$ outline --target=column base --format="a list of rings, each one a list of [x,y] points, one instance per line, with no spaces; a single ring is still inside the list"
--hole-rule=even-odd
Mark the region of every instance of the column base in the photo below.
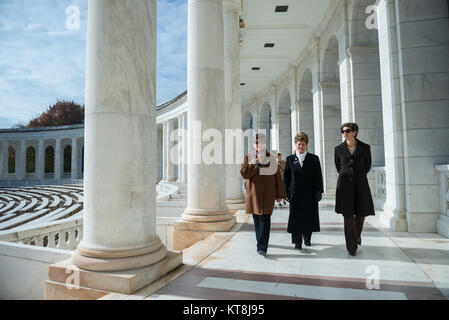
[[[216,232],[228,232],[236,223],[236,216],[231,216],[233,217],[229,220],[218,222],[193,222],[182,220],[178,220],[175,225],[175,228],[173,232],[173,249],[181,251],[189,247],[197,242],[202,240],[212,234]]]
[[[388,228],[392,231],[399,232],[408,232],[408,225],[405,212],[403,211],[398,211],[384,206],[383,210],[379,215],[379,220],[381,224]]]
[[[245,208],[245,198],[240,198],[238,199],[227,199],[226,201],[226,205],[228,209],[234,211],[234,212],[240,210],[244,210]]]
[[[439,218],[438,218],[436,226],[437,230],[437,233],[444,236],[444,237],[449,238],[449,216],[448,216],[441,214],[440,214]]]
[[[168,251],[164,259],[152,265],[145,267],[131,270],[110,272],[90,271],[84,269],[80,269],[73,265],[71,259],[66,260],[49,266],[49,279],[45,284],[45,300],[82,300],[97,299],[107,294],[115,292],[117,293],[130,294],[150,284],[176,268],[182,264],[182,252],[176,252]]]

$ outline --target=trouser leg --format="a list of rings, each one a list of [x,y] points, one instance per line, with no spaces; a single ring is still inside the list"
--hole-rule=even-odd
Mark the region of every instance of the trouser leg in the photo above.
[[[305,244],[306,243],[310,243],[311,241],[312,232],[307,233],[303,234]]]
[[[345,235],[346,245],[348,252],[355,252],[357,249],[357,243],[355,227],[354,216],[350,215],[346,216],[345,214],[344,219],[344,229]]]
[[[301,245],[302,243],[302,234],[298,233],[292,233],[292,242],[293,244],[297,244]]]
[[[257,249],[260,250],[267,252],[269,240],[271,225],[271,215],[263,215],[258,217],[259,219],[259,230],[260,232],[257,245]]]
[[[362,232],[365,219],[365,217],[361,217],[357,216],[356,215],[354,223],[355,231],[355,240],[357,241],[361,238],[361,234]]]
[[[261,232],[260,231],[260,227],[259,216],[254,214],[253,215],[254,226],[255,230],[256,240],[258,243],[260,236]]]

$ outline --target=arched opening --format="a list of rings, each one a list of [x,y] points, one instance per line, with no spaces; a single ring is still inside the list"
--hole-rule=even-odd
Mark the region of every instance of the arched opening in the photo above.
[[[384,134],[383,123],[382,96],[380,69],[379,44],[379,38],[378,31],[376,27],[376,9],[372,0],[352,0],[348,8],[349,24],[349,32],[351,65],[352,99],[353,119],[359,126],[359,131],[358,139],[366,143],[370,144],[372,156],[372,167],[383,167],[385,163]]]
[[[10,146],[9,145],[8,152],[8,173],[12,174],[16,172],[16,151],[14,147]]]
[[[292,154],[292,135],[291,116],[292,112],[291,107],[291,97],[290,92],[286,87],[281,93],[279,103],[278,117],[279,137],[279,152],[282,153],[282,158],[285,159],[288,155]]]
[[[71,169],[72,151],[72,147],[69,145],[68,145],[64,148],[63,155],[63,173],[71,173]]]
[[[48,146],[45,150],[45,166],[44,171],[47,175],[48,174],[54,173],[55,152],[53,147],[52,146]]]
[[[323,143],[324,159],[322,159],[324,163],[324,170],[325,192],[326,196],[335,196],[336,185],[338,175],[335,168],[334,157],[334,147],[342,142],[340,131],[341,121],[341,104],[339,76],[339,46],[337,38],[334,35],[329,41],[324,52],[322,68],[322,76],[323,82],[320,83],[322,97],[323,111]]]
[[[28,146],[30,147],[26,148],[26,173],[35,173],[36,171],[36,154],[35,150],[32,146]]]
[[[300,132],[304,132],[308,135],[309,139],[308,150],[311,153],[315,153],[314,125],[313,98],[312,90],[313,90],[312,74],[310,69],[306,69],[301,78],[299,85],[298,108],[299,116],[299,128]]]

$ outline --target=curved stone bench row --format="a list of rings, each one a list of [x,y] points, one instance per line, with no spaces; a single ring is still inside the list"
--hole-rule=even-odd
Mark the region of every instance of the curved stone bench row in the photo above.
[[[0,189],[0,230],[8,230],[26,225],[34,225],[68,218],[83,212],[83,201],[82,186],[70,185],[72,186],[44,186],[26,187],[10,189]]]

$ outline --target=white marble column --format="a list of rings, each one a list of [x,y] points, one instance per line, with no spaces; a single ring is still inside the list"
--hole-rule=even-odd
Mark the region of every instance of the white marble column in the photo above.
[[[164,120],[163,124],[162,135],[162,152],[163,156],[162,163],[162,171],[163,173],[162,182],[167,182],[168,180],[168,172],[169,154],[168,149],[169,151],[168,144],[168,136],[169,138],[168,131],[168,122]]]
[[[16,169],[17,176],[18,180],[23,180],[25,179],[26,165],[26,142],[25,140],[21,140],[19,146],[19,151],[20,152],[16,153],[16,157],[18,157],[18,166]]]
[[[271,124],[272,128],[270,134],[270,138],[271,142],[270,146],[270,150],[274,150],[279,151],[280,131],[279,105],[279,93],[278,88],[274,86],[271,90],[270,93],[271,116]]]
[[[341,144],[342,140],[340,129],[342,123],[341,119],[340,98],[340,88],[338,82],[320,82],[321,102],[322,103],[323,117],[322,140],[324,153],[322,159],[324,164],[323,169],[324,190],[327,197],[335,197],[338,174],[335,167],[334,154],[334,150],[337,145]]]
[[[38,143],[37,158],[36,165],[37,179],[40,180],[44,180],[45,174],[45,156],[44,141],[45,140],[41,139],[37,141],[39,142]]]
[[[197,155],[194,150],[198,147],[202,153],[204,147],[211,143],[211,141],[202,141],[202,133],[209,129],[218,129],[222,134],[221,142],[224,147],[224,125],[223,116],[225,112],[224,103],[224,45],[223,22],[223,0],[188,0],[188,73],[187,77],[188,97],[188,141],[190,154],[188,168],[188,196],[187,207],[182,216],[182,220],[190,222],[201,222],[190,225],[182,224],[177,225],[178,230],[198,229],[203,230],[226,231],[230,229],[235,222],[235,218],[231,215],[226,206],[226,177],[223,173],[225,169],[224,164],[206,164],[203,160],[196,162],[192,161]],[[193,134],[198,123],[202,126],[199,136]]]
[[[182,130],[183,124],[182,119],[183,115],[179,115],[177,119],[178,123],[178,146],[177,144],[178,151],[177,156],[178,154],[178,161],[177,172],[178,176],[177,183],[183,183],[183,173],[182,169],[183,167],[182,156],[184,151],[182,145],[183,141]]]
[[[62,169],[62,158],[63,154],[61,148],[61,138],[57,138],[55,143],[54,162],[54,178],[55,180],[59,180],[61,179]]]
[[[88,30],[86,76],[85,162],[84,191],[84,212],[83,239],[72,258],[74,264],[84,269],[106,271],[135,269],[153,264],[165,258],[167,252],[156,233],[155,187],[156,177],[155,163],[156,159],[156,125],[155,121],[156,105],[156,0],[130,0],[124,1],[90,0],[88,10]]]
[[[158,163],[157,168],[158,166],[158,171],[157,180],[162,181],[164,177],[163,178],[163,173],[164,169],[163,168],[164,164],[163,159],[164,159],[163,150],[164,152],[163,145],[163,123],[162,125],[158,124],[157,129],[157,158]]]
[[[241,10],[241,0],[224,0],[224,41],[225,55],[224,59],[225,83],[225,109],[226,125],[225,129],[237,130],[241,130],[241,121],[240,84],[240,57],[239,34],[239,13]],[[226,203],[230,209],[243,209],[245,201],[242,190],[242,178],[240,172],[241,164],[241,160],[236,160],[236,156],[238,149],[244,142],[237,143],[238,134],[231,146],[227,146],[226,153],[232,153],[233,163],[226,165]]]
[[[176,181],[175,172],[175,158],[176,154],[175,152],[174,133],[174,121],[176,120],[168,120],[167,123],[167,133],[166,137],[167,139],[166,143],[167,147],[167,154],[166,152],[167,160],[167,181],[170,182],[174,182]]]
[[[309,140],[308,147],[308,152],[315,154],[315,141],[314,136],[315,138],[314,123],[314,114],[313,101],[297,101],[297,107],[299,115],[299,129],[298,133],[301,132],[305,132],[308,136]]]
[[[390,225],[398,231],[402,228],[412,232],[436,232],[440,217],[438,181],[434,165],[449,162],[449,146],[447,142],[449,134],[449,110],[447,101],[449,100],[449,36],[447,32],[448,19],[448,1],[440,0],[419,1],[389,0],[378,0],[378,13],[380,60],[384,118],[385,163],[387,182],[387,192],[386,207],[391,213]]]
[[[380,79],[379,56],[379,48],[375,47],[355,47],[347,50],[347,54],[350,66],[350,78],[352,110],[353,121],[358,124],[360,131],[357,138],[370,145],[372,157],[372,167],[384,166],[385,162],[384,152],[383,129],[382,100]],[[343,124],[346,121],[342,119]]]
[[[72,138],[72,151],[71,157],[72,155],[71,164],[71,179],[73,180],[78,179],[78,143],[77,138]]]
[[[3,140],[2,143],[2,156],[1,160],[2,164],[2,176],[1,174],[2,180],[7,180],[8,178],[8,157],[9,147],[9,143],[7,140]]]
[[[183,183],[187,183],[188,179],[187,173],[188,153],[187,132],[188,128],[187,127],[187,112],[184,112],[182,116],[182,130],[183,128],[184,136],[182,142],[182,171]]]

